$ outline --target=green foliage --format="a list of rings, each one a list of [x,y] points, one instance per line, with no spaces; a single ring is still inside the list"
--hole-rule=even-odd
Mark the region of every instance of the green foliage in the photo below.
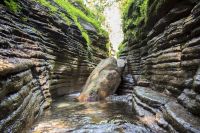
[[[129,10],[133,10],[131,9],[129,9],[133,6],[134,6],[134,10],[132,12],[132,17],[134,17],[134,22],[133,20],[134,25],[136,25],[137,26],[140,22],[144,20],[146,22],[148,18],[147,19],[148,10],[148,6],[149,0],[126,0],[124,7],[123,14],[123,18],[124,16],[125,21],[127,21],[126,19],[128,18],[128,14]]]
[[[61,7],[67,11],[70,16],[71,16],[75,23],[77,25],[81,32],[83,37],[84,37],[87,42],[88,45],[92,44],[91,43],[89,36],[87,32],[82,26],[79,22],[78,19],[79,17],[91,23],[90,19],[80,10],[78,9],[69,2],[66,0],[54,0],[54,2],[55,2]]]
[[[66,21],[67,25],[70,25],[71,23],[68,17],[63,13],[59,11],[57,7],[52,5],[49,1],[45,0],[34,0],[40,3],[42,5],[46,7],[53,13],[57,13]]]
[[[123,15],[127,15],[130,8],[130,7],[134,1],[135,0],[122,0],[121,5],[121,10]]]
[[[109,57],[113,55],[112,54],[111,51],[112,53],[111,42],[109,42],[106,44],[106,48],[108,51],[108,55]]]
[[[21,7],[16,0],[4,0],[4,1],[6,5],[12,12],[17,13],[21,11]]]
[[[100,22],[102,23],[105,22],[105,17],[103,13],[105,8],[112,5],[112,3],[116,2],[114,1],[119,1],[117,0],[113,1],[113,2],[106,0],[92,0],[88,1],[86,5],[90,8],[90,13],[92,10],[92,14],[94,14],[96,19]]]
[[[72,4],[74,1],[72,2],[71,2],[68,0],[54,0],[55,3],[66,11],[74,21],[77,26],[81,32],[82,34],[82,35],[87,42],[88,46],[91,44],[91,41],[89,36],[87,32],[84,28],[79,21],[79,19],[85,20],[85,21],[90,23],[97,29],[100,34],[105,35],[106,35],[106,33],[101,27],[100,23],[95,19],[95,15],[91,12],[83,5],[82,0],[75,0],[75,5],[76,4],[80,5],[78,6],[83,10],[82,12],[79,8]],[[56,6],[52,5],[52,3],[46,0],[34,0],[40,3],[42,5],[49,8],[51,12],[56,13],[58,13],[66,22],[69,26],[71,23],[71,22],[67,16],[66,15],[66,14],[60,12],[58,8]]]
[[[126,46],[126,44],[125,43],[121,43],[118,48],[118,53],[117,51],[116,55],[118,59],[120,55],[124,50]]]
[[[51,5],[51,3],[49,1],[45,0],[37,0],[40,4],[44,6],[49,8],[52,12],[57,12],[58,10],[55,6]]]
[[[71,25],[71,21],[69,19],[65,14],[60,12],[60,16],[66,21],[67,25]]]
[[[148,8],[149,0],[144,0],[142,4],[140,6],[140,14],[141,16],[139,17],[143,17],[145,21],[146,24],[148,17],[147,16],[148,12]]]
[[[125,32],[126,32],[130,30],[132,31],[125,34],[128,34],[129,36],[133,36],[135,37],[141,33],[139,33],[141,30],[139,28],[144,25],[146,25],[148,18],[148,12],[149,4],[149,0],[124,0],[126,1],[124,7],[125,5],[125,9],[123,11],[123,28]]]
[[[70,14],[73,19],[76,19],[80,18],[90,23],[101,33],[105,32],[101,29],[101,26],[99,22],[94,18],[94,14],[91,13],[88,9],[84,8],[86,10],[87,14],[87,15],[82,11],[73,5],[67,0],[54,0],[58,5],[64,9]],[[80,0],[79,0],[79,4],[80,2]]]
[[[28,17],[21,17],[21,20],[25,22],[29,21],[28,20]]]
[[[89,46],[91,43],[92,43],[88,34],[87,31],[83,30],[82,31],[82,35],[83,37],[86,41]]]

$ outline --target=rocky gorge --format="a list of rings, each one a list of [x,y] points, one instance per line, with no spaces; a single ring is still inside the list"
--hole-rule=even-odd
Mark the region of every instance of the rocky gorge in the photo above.
[[[185,0],[181,1],[177,0],[156,0],[152,1],[144,0],[140,0],[136,1],[132,1],[125,12],[123,29],[125,34],[125,39],[121,47],[121,58],[126,58],[128,70],[131,74],[135,83],[133,87],[133,110],[140,118],[147,125],[152,128],[157,132],[196,132],[200,132],[200,124],[199,113],[200,105],[199,96],[200,98],[199,89],[200,85],[199,74],[200,61],[199,50],[199,26],[200,22],[199,18],[200,10],[200,5],[199,1]]]
[[[108,57],[108,51],[106,47],[106,44],[108,40],[106,35],[100,35],[98,29],[89,22],[82,18],[78,18],[84,29],[90,38],[91,44],[87,44],[87,40],[83,37],[82,33],[76,23],[77,23],[64,8],[59,7],[58,3],[52,1],[42,5],[39,0],[38,1],[28,0],[21,0],[16,3],[14,10],[10,9],[8,4],[13,4],[11,0],[7,5],[5,1],[0,4],[0,53],[0,101],[0,132],[19,132],[26,127],[31,125],[36,118],[52,103],[52,99],[75,91],[79,91],[89,75],[99,61],[104,58]],[[51,8],[59,10],[54,13]],[[66,23],[67,18],[71,24]]]
[[[19,133],[23,132],[38,133],[63,133],[70,132],[81,133],[85,132],[90,133],[96,132],[105,133],[121,132],[134,133],[200,133],[200,37],[200,2],[197,0],[121,0],[123,13],[123,24],[124,40],[119,47],[119,51],[117,55],[119,59],[109,58],[110,54],[110,45],[108,37],[108,33],[101,28],[101,23],[98,17],[91,11],[79,0],[2,0],[0,3],[0,132],[5,133]],[[92,99],[83,98],[82,102],[78,102],[76,98],[81,96],[89,90],[92,95]]]

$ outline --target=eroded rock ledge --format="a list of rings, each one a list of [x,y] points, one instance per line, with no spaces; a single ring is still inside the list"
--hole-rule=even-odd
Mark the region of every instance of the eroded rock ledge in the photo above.
[[[199,122],[200,118],[199,111],[200,107],[199,92],[200,84],[199,80],[200,54],[200,29],[200,5],[199,1],[191,0],[177,1],[179,0],[167,0],[163,1],[157,0],[153,2],[149,0],[146,8],[147,14],[146,12],[147,17],[141,17],[142,13],[140,9],[144,7],[145,0],[141,0],[137,2],[134,2],[130,5],[127,13],[124,17],[124,31],[125,33],[124,48],[121,54],[121,58],[127,58],[127,63],[128,69],[132,76],[134,81],[136,81],[133,94],[133,110],[140,116],[141,120],[155,131],[160,132],[200,132],[200,127]],[[140,21],[135,22],[138,16]]]
[[[49,8],[43,6],[37,2],[32,0],[20,0],[19,3],[21,11],[16,13],[8,9],[2,0],[0,4],[0,82],[0,132],[21,132],[25,127],[29,125],[41,114],[43,110],[49,106],[52,100],[52,97],[63,95],[72,91],[80,90],[90,73],[101,59],[108,57],[108,51],[106,47],[107,40],[108,40],[106,36],[97,34],[97,31],[92,24],[79,18],[83,26],[87,32],[91,40],[91,44],[89,49],[86,41],[82,36],[81,32],[71,17],[67,17],[71,21],[71,25],[68,25],[64,19],[57,14],[52,13]],[[66,11],[54,3],[53,3],[61,12],[67,16],[71,16]]]

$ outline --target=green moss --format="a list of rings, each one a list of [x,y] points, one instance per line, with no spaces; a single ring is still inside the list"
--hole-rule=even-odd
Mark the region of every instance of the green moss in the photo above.
[[[121,43],[118,48],[118,53],[117,51],[116,55],[118,59],[120,55],[124,50],[126,46],[126,43]]]
[[[146,22],[148,18],[147,16],[148,12],[148,8],[149,0],[136,0],[138,1],[132,0],[127,0],[126,5],[125,3],[125,7],[123,11],[123,16],[125,20],[123,21],[127,21],[128,18],[132,18],[134,20],[133,23],[133,24],[137,26],[138,25],[144,20]],[[131,13],[131,16],[127,16],[129,15],[129,11],[131,11],[132,15]],[[132,8],[134,9],[131,9]]]
[[[86,8],[87,12],[86,14],[90,16],[94,16],[92,17],[94,18],[101,23],[105,22],[105,17],[103,13],[106,6],[107,8],[109,5],[110,4],[114,2],[115,1],[111,2],[107,2],[106,0],[96,1],[98,0],[91,0],[90,2],[86,2],[90,9],[90,10],[87,8]],[[80,1],[80,4],[84,5],[82,1],[84,0],[70,0],[73,1]],[[83,6],[85,7],[87,6]]]
[[[55,6],[51,5],[51,3],[49,1],[45,0],[35,0],[37,1],[42,5],[49,8],[52,12],[57,12],[58,10]]]
[[[71,25],[71,21],[70,20],[64,13],[60,13],[60,16],[66,21],[67,25]]]
[[[28,17],[21,17],[21,20],[25,22],[29,21],[28,20]]]
[[[89,36],[87,32],[83,27],[79,21],[78,22],[79,18],[84,20],[92,24],[97,30],[101,35],[107,36],[107,33],[102,29],[100,24],[95,18],[94,14],[87,9],[83,4],[81,0],[76,0],[75,3],[78,4],[83,11],[82,11],[75,6],[70,2],[67,0],[54,0],[55,3],[59,6],[63,8],[70,16],[72,18],[79,29],[81,31],[82,35],[87,42],[88,46],[91,44],[91,41]],[[46,0],[34,0],[40,3],[42,5],[49,8],[51,12],[56,13],[58,13],[66,22],[69,26],[71,23],[71,22],[67,16],[63,13],[60,12],[56,6],[52,5],[52,3]]]
[[[4,0],[5,4],[12,12],[17,13],[21,11],[21,7],[17,1],[15,0]]]
[[[140,6],[140,14],[141,16],[139,17],[143,17],[145,21],[146,24],[148,17],[147,16],[148,12],[148,8],[149,0],[144,0]]]
[[[108,56],[112,56],[112,53],[111,42],[109,42],[106,44],[106,48],[108,52]]]
[[[45,0],[34,0],[40,3],[42,5],[46,7],[53,13],[57,13],[65,20],[67,25],[71,25],[71,22],[67,16],[63,13],[59,11],[57,7],[52,5],[49,1]]]
[[[132,4],[133,2],[134,4],[134,0],[123,0],[121,6],[122,14],[124,15],[128,15],[128,12]]]
[[[92,43],[89,37],[87,32],[83,30],[82,33],[82,35],[85,39],[88,45],[90,45]]]
[[[126,31],[126,35],[130,36],[134,36],[132,37],[136,38],[141,35],[141,28],[145,26],[147,24],[148,18],[149,4],[149,0],[125,0],[127,1],[125,7],[125,9],[123,11],[123,29],[125,33]]]
[[[73,18],[80,18],[92,24],[98,31],[99,32],[102,34],[106,33],[105,32],[102,28],[101,30],[101,25],[95,18],[94,14],[92,13],[86,8],[82,5],[85,11],[85,13],[73,5],[67,0],[54,0],[57,4],[68,12],[72,17]],[[79,0],[79,4],[81,1]]]
[[[79,22],[78,19],[79,17],[87,21],[88,22],[92,22],[88,20],[90,20],[82,11],[78,9],[69,2],[66,0],[54,0],[55,4],[56,3],[61,7],[67,11],[70,16],[71,16],[75,23],[77,25],[81,32],[83,37],[84,37],[87,42],[88,45],[92,44],[91,43],[91,41],[87,32],[82,26]]]

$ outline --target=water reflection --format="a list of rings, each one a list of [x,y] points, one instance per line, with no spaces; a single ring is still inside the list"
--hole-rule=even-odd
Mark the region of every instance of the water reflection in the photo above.
[[[61,98],[54,102],[51,109],[47,110],[39,120],[37,121],[29,132],[36,133],[64,133],[68,132],[83,133],[81,132],[87,133],[92,132],[90,133],[97,132],[101,133],[128,132],[132,133],[136,132],[143,133],[151,132],[143,126],[134,115],[131,110],[130,106],[124,102],[115,101],[84,103],[77,102],[75,99],[76,95],[70,95]]]

